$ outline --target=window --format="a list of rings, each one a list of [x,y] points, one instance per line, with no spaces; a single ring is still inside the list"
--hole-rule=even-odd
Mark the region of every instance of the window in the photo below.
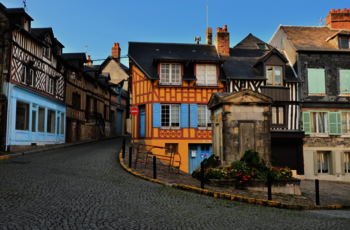
[[[164,128],[179,128],[180,126],[180,105],[161,105],[161,127]]]
[[[54,80],[51,78],[49,78],[49,82],[48,91],[50,94],[54,94]]]
[[[327,153],[317,153],[317,159],[318,169],[318,173],[329,173],[329,154]]]
[[[211,129],[211,122],[210,118],[211,112],[207,107],[206,105],[198,105],[198,126],[199,128],[203,128],[210,127]]]
[[[31,86],[34,86],[34,70],[32,69],[29,70],[29,75],[27,80],[27,84]]]
[[[340,93],[350,94],[350,70],[340,70]]]
[[[167,149],[166,151],[165,149],[165,153],[168,154],[174,153],[178,152],[178,144],[176,143],[166,143],[165,146],[166,148],[170,148],[174,150],[172,151]]]
[[[180,64],[161,64],[161,68],[160,81],[161,84],[168,84],[177,85],[181,85],[181,68]]]
[[[268,66],[266,69],[267,79],[266,85],[282,86],[282,67],[274,67]]]
[[[36,110],[32,110],[32,130],[30,131],[35,132],[36,132]]]
[[[42,51],[43,49],[43,56],[46,56],[44,57],[50,58],[50,47],[43,47]]]
[[[200,85],[210,85],[217,86],[217,78],[216,65],[202,64],[200,64],[196,65],[197,84]]]
[[[311,133],[327,133],[327,113],[325,112],[312,112],[311,115]]]
[[[16,130],[28,130],[29,132],[29,115],[30,117],[29,110],[29,105],[30,104],[19,101],[17,101],[16,110]]]
[[[340,43],[341,49],[349,49],[349,38],[340,38]]]
[[[38,124],[38,132],[45,132],[45,108],[39,107],[39,111]]]
[[[81,96],[79,94],[75,93],[73,93],[72,100],[72,106],[77,109],[81,109]]]
[[[261,43],[257,43],[258,48],[261,50],[269,50],[268,46],[265,44]]]
[[[350,173],[350,153],[344,153],[344,167],[345,173]]]
[[[283,125],[284,123],[284,107],[282,106],[272,106],[272,124],[279,125]]]
[[[22,66],[21,73],[21,82],[24,83],[25,83],[26,77],[26,67],[24,66]]]
[[[64,121],[65,123],[64,117],[64,113],[61,113],[61,134],[64,134]]]
[[[48,110],[47,121],[47,133],[55,133],[55,118],[56,112],[52,110]]]
[[[325,88],[325,70],[323,69],[308,69],[308,88],[309,94],[324,94],[326,93]]]

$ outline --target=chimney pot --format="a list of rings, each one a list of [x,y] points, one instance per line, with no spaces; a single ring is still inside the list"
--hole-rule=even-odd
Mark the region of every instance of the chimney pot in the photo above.
[[[89,54],[87,60],[86,65],[88,65],[88,66],[93,64],[93,60],[92,62],[91,58]]]
[[[347,12],[347,9],[345,8],[341,11],[343,12]]]
[[[120,62],[120,54],[121,50],[119,46],[119,43],[114,43],[114,46],[112,48],[112,57],[116,59],[119,64]]]
[[[340,9],[337,9],[336,12],[340,12]]]
[[[227,25],[224,25],[223,27],[223,31],[226,32],[227,32]]]
[[[331,12],[332,13],[336,12],[335,9],[332,9]]]

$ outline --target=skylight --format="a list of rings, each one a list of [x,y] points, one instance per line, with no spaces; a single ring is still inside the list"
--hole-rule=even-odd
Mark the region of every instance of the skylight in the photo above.
[[[258,44],[260,43],[257,43],[258,48],[261,50],[269,50],[269,49],[267,45],[262,43]]]

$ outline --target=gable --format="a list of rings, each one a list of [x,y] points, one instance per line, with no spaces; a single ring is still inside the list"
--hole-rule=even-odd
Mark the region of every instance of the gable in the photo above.
[[[237,104],[252,104],[250,103],[259,104],[268,104],[273,103],[273,99],[272,98],[262,94],[258,93],[254,93],[250,92],[251,90],[244,90],[237,93],[235,93],[224,98],[223,97],[222,103]]]
[[[278,56],[278,55],[274,54],[272,55],[265,61],[266,65],[272,65],[283,66],[285,62]]]

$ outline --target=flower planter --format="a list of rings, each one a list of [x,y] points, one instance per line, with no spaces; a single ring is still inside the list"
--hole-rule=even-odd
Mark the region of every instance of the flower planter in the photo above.
[[[274,193],[280,193],[296,195],[301,195],[300,183],[301,181],[302,180],[293,178],[294,179],[283,179],[276,181],[272,181],[271,186],[271,192]],[[264,180],[256,179],[245,187],[249,190],[261,191],[266,192],[268,191],[267,181],[266,183]],[[235,186],[236,180],[234,179],[209,179],[209,184],[214,186],[227,187],[231,187]]]

